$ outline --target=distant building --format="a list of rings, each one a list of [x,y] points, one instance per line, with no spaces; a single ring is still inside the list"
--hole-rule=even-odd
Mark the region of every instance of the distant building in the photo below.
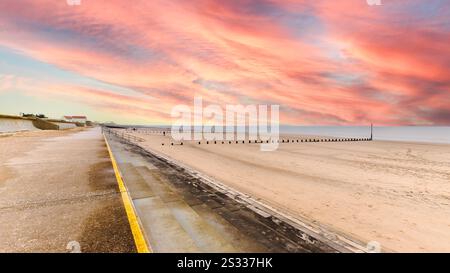
[[[63,118],[65,121],[74,122],[85,124],[86,124],[87,120],[87,117],[85,116],[64,116]]]

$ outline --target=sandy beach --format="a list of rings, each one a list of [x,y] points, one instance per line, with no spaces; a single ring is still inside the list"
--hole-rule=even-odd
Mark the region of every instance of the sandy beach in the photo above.
[[[378,241],[384,251],[419,252],[450,251],[450,216],[450,145],[379,141],[365,142],[299,143],[281,144],[276,152],[260,152],[258,144],[200,144],[186,142],[182,145],[170,145],[170,138],[159,135],[149,135],[135,132],[134,134],[145,139],[141,146],[166,155],[216,179],[221,182],[240,191],[262,200],[266,203],[291,215],[308,219],[333,231],[365,242]]]

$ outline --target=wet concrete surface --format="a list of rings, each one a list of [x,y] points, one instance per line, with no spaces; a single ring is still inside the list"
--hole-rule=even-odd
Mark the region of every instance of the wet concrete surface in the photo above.
[[[110,144],[114,154],[118,161],[125,183],[128,187],[136,207],[150,244],[155,252],[328,252],[338,252],[338,250],[273,216],[262,212],[258,213],[201,181],[183,168],[170,162],[135,145],[130,144],[114,136],[109,136]],[[142,195],[143,189],[147,185],[149,189],[147,193]]]
[[[32,136],[14,136],[0,140],[0,146],[9,146],[10,155],[2,156],[0,163],[2,170],[8,170],[8,175],[0,176],[0,252],[69,252],[66,245],[73,240],[79,242],[82,252],[135,252],[135,246],[108,153],[100,129],[96,128],[79,131],[59,132],[47,137],[36,134]],[[24,143],[27,145],[25,149],[20,145]],[[20,152],[14,153],[14,146]]]

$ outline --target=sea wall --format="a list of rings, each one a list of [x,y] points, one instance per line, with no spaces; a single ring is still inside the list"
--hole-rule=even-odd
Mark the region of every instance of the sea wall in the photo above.
[[[63,130],[75,128],[80,125],[75,123],[58,120],[48,120],[31,117],[25,117],[5,115],[0,115],[0,133],[8,133],[24,131],[49,130]]]
[[[40,119],[36,119],[34,120],[33,121],[33,125],[37,128],[43,130],[59,130],[59,126],[53,123],[49,122],[45,120]]]
[[[75,128],[78,126],[75,123],[67,122],[56,120],[46,120],[49,122],[58,126],[59,130],[63,130]]]
[[[38,128],[34,126],[33,122],[34,120],[29,118],[25,118],[19,117],[14,116],[0,115],[0,133],[18,132],[21,131],[32,131],[39,130]]]

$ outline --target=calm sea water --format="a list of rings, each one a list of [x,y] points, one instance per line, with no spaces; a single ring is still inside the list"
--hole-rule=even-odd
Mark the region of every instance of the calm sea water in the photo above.
[[[373,131],[373,136],[374,140],[406,141],[419,142],[442,143],[450,144],[450,126],[390,126],[388,127],[374,126]],[[316,135],[342,137],[370,137],[370,126],[280,126],[280,133],[293,134]]]
[[[373,131],[373,136],[374,140],[404,141],[417,142],[440,143],[450,144],[450,126],[374,126]],[[340,137],[370,137],[370,126],[280,126],[280,134],[296,134],[321,136]],[[164,125],[159,126],[135,126],[138,127],[149,127],[170,128],[170,126]],[[196,130],[201,131],[201,126]]]

